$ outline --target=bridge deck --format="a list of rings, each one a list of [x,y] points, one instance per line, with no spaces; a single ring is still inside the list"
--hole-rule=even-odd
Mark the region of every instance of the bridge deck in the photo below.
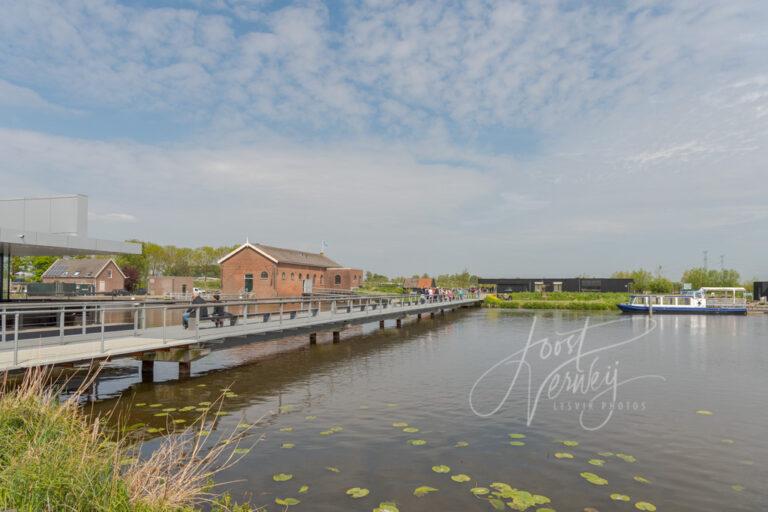
[[[204,320],[198,325],[193,318],[189,329],[184,329],[180,324],[142,328],[124,323],[124,329],[108,330],[94,332],[93,327],[86,329],[86,333],[70,334],[74,329],[62,328],[60,336],[40,336],[36,338],[6,332],[6,341],[0,344],[0,371],[11,370],[44,365],[65,364],[121,357],[199,344],[223,342],[227,338],[250,336],[296,330],[317,331],[340,330],[345,326],[391,319],[400,319],[407,316],[476,305],[480,302],[481,298],[467,298],[450,301],[421,303],[400,301],[396,302],[362,304],[349,310],[333,308],[325,311],[308,307],[291,318],[284,315],[270,314],[266,322],[264,313],[239,318],[235,326],[214,327],[212,322]]]

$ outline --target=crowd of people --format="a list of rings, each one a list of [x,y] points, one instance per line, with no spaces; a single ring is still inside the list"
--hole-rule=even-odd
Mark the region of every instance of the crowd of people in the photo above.
[[[437,301],[444,301],[446,300],[451,301],[456,299],[461,300],[468,296],[474,296],[477,292],[476,288],[465,289],[461,288],[457,289],[436,288],[426,288],[422,289],[418,292],[422,303]]]

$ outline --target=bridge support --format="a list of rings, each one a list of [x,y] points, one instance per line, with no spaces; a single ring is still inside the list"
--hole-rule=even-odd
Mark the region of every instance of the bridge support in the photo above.
[[[179,379],[185,379],[191,377],[191,361],[180,361],[178,364],[178,369]]]
[[[154,360],[141,360],[141,372],[142,382],[153,382],[154,372]]]
[[[440,311],[440,315],[443,316],[445,315],[445,309],[441,309]]]
[[[434,319],[435,318],[435,314],[434,312],[430,312],[430,318]]]
[[[379,323],[379,327],[380,329],[384,329],[385,327],[385,322],[384,320],[380,320]]]
[[[340,331],[333,331],[333,343],[339,343],[340,341]]]
[[[396,318],[396,327],[398,328],[402,328],[402,319],[398,318],[397,320]]]
[[[317,334],[315,333],[310,333],[309,338],[310,345],[316,345],[317,343]]]
[[[422,314],[420,313],[418,314],[417,315],[417,321],[420,321],[422,318]]]

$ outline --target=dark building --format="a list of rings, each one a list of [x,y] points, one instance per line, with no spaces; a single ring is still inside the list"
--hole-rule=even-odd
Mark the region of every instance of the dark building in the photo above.
[[[754,300],[760,300],[764,298],[768,298],[768,281],[757,281],[753,283],[753,296]]]
[[[625,292],[631,291],[632,279],[602,278],[480,278],[478,284],[495,285],[497,293],[532,292]]]

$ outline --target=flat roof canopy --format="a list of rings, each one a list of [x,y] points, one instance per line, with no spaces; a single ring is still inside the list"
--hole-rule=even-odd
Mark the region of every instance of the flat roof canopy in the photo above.
[[[75,236],[4,229],[0,228],[0,252],[5,255],[20,256],[69,256],[99,254],[141,254],[142,248],[140,244],[104,240]]]

